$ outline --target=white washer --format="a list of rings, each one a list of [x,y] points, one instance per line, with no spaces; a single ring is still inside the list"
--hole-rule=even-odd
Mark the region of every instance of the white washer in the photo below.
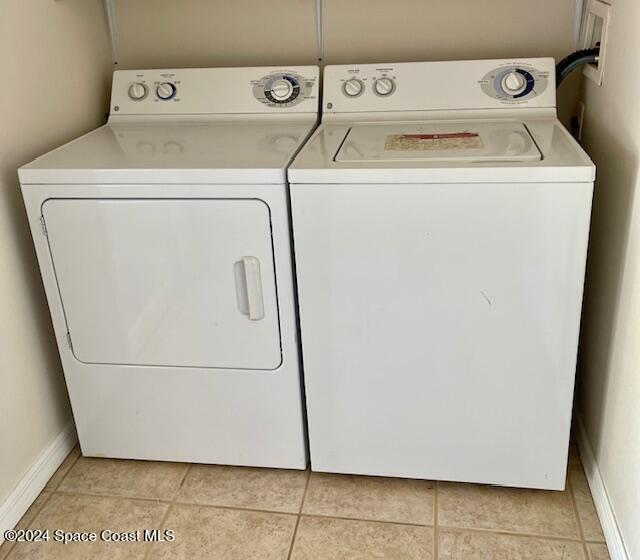
[[[330,66],[325,70],[322,124],[296,158],[289,170],[312,469],[320,471],[463,481],[552,489],[564,488],[585,264],[595,168],[589,158],[557,120],[553,59],[530,59]]]
[[[117,71],[114,75],[109,123],[18,170],[83,454],[93,456],[295,468],[306,468],[306,456],[285,167],[316,125],[318,68],[310,67]]]

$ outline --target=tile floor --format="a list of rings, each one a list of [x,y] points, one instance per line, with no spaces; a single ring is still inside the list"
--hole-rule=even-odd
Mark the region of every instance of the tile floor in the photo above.
[[[307,472],[82,458],[75,448],[22,519],[18,527],[73,531],[129,531],[154,528],[171,529],[176,533],[174,542],[74,543],[4,543],[0,548],[0,560],[45,559],[97,559],[344,560],[609,560],[609,556],[577,451],[572,447],[567,492],[545,492],[465,484],[320,474]]]

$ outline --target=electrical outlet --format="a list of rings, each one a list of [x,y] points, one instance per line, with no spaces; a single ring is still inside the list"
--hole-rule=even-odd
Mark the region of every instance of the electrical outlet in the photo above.
[[[599,58],[597,64],[590,64],[585,66],[584,71],[584,75],[591,79],[598,85],[602,84],[606,58],[606,50],[611,6],[599,0],[588,0],[583,27],[581,42],[581,49],[587,49],[599,47]]]

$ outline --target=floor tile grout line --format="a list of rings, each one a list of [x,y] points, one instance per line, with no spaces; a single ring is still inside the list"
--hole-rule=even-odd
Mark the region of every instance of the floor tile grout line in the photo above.
[[[584,542],[579,537],[573,538],[554,535],[519,532],[511,531],[504,529],[491,529],[453,526],[439,525],[438,528],[448,532],[469,532],[483,534],[494,534],[506,536],[512,536],[536,539],[555,540],[553,541],[571,542],[581,544]]]
[[[81,449],[79,448],[79,444],[75,444],[77,445],[71,450],[65,459],[66,460],[71,453],[72,453],[76,446],[78,446],[79,453],[75,458],[70,466],[55,486],[51,488],[51,491],[54,492],[58,490],[64,481],[68,476],[78,462],[82,455]]]
[[[177,499],[184,484],[188,475],[192,469],[193,465],[193,463],[188,463],[184,473],[181,478],[174,493],[171,503],[174,503]]]
[[[167,508],[160,520],[159,525],[159,530],[162,531],[171,510],[174,504],[172,503],[167,503]],[[144,557],[143,555],[143,560],[147,560],[150,556],[152,551],[152,543],[146,543],[146,549]]]
[[[162,531],[168,518],[171,511],[175,504],[177,498],[189,472],[190,472],[193,465],[193,463],[188,463],[182,476],[177,486],[172,499],[170,502],[161,502],[162,503],[166,503],[167,508],[159,522],[159,530]],[[152,543],[147,543],[147,549],[143,558],[143,560],[147,560],[149,559],[153,549]]]
[[[350,521],[392,525],[397,525],[421,528],[433,528],[433,525],[429,524],[412,523],[408,522],[367,518],[361,518],[341,516],[307,513],[302,513],[301,517],[317,518],[322,519],[331,519],[343,521]]]
[[[165,502],[177,506],[184,506],[201,507],[228,510],[241,511],[257,513],[291,516],[298,516],[298,512],[290,512],[263,509],[224,505],[203,503],[185,502],[177,500],[173,502]]]
[[[307,476],[298,513],[288,553],[287,560],[290,560],[292,556],[295,542],[299,525],[301,520],[301,516],[306,496],[310,481],[311,476],[311,472],[309,469]]]
[[[118,499],[157,503],[171,505],[202,507],[208,507],[228,510],[247,511],[259,513],[275,514],[293,516],[300,515],[295,511],[285,511],[269,509],[265,509],[237,506],[199,502],[185,501],[180,500],[176,497],[175,499],[171,500],[149,497],[144,497],[113,494],[100,494],[87,492],[67,491],[56,491],[55,494],[66,495],[81,496],[103,498]]]
[[[104,493],[85,492],[66,490],[57,490],[53,493],[61,495],[82,496],[90,497],[105,498],[128,500],[157,503],[172,504],[173,500],[150,497],[142,497],[138,496]],[[202,504],[193,504],[197,506]]]
[[[568,475],[567,485],[571,491],[572,498],[576,514],[577,521],[584,541],[589,543],[600,544],[607,543],[602,532],[602,525],[596,510],[596,520],[601,530],[602,538],[587,538],[580,513],[581,509],[577,506],[578,499],[576,495],[576,489]],[[585,476],[584,467],[580,458],[579,459],[579,468],[581,476]],[[593,496],[589,488],[587,486],[587,495],[593,503]],[[593,505],[593,506],[595,510],[595,505]]]
[[[579,535],[582,542],[583,551],[585,558],[585,560],[589,560],[590,556],[587,545],[585,541],[584,530],[582,526],[582,523],[578,509],[573,486],[570,476],[572,466],[568,464],[566,486],[569,494]]]
[[[49,492],[49,496],[45,499],[41,505],[35,512],[31,521],[27,524],[27,528],[31,528],[37,517],[48,503],[50,501],[54,494],[54,492]]]
[[[292,535],[290,544],[287,556],[287,560],[290,560],[292,556],[294,546],[298,528],[300,523],[301,518],[299,514],[296,518],[296,521]]]
[[[308,490],[309,487],[312,474],[312,471],[309,470],[304,489],[303,494],[298,513],[299,517],[302,513],[304,506]]]
[[[438,515],[438,491],[439,485],[438,481],[434,481],[433,509],[434,537],[434,560],[438,560],[439,556],[439,538]]]
[[[518,532],[501,529],[489,529],[465,527],[460,527],[444,525],[437,525],[438,529],[454,532],[470,532],[482,534],[495,534],[499,535],[520,537],[534,539],[541,539],[581,544],[583,542],[578,538],[566,537],[554,535]],[[300,517],[318,518],[325,519],[333,519],[343,521],[365,522],[396,525],[412,527],[435,527],[430,525],[414,524],[405,522],[344,517],[315,514],[310,514],[301,514]],[[597,545],[603,543],[593,543]]]

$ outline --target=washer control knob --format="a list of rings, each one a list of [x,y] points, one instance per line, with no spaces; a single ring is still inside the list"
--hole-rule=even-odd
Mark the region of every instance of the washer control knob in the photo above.
[[[169,100],[175,97],[177,91],[176,87],[173,83],[169,82],[161,82],[156,89],[156,93],[159,98],[163,100]]]
[[[145,99],[148,93],[148,89],[145,83],[137,82],[130,85],[128,91],[129,98],[135,101],[139,101]]]
[[[387,96],[393,93],[395,89],[395,83],[393,79],[384,77],[377,79],[374,83],[374,91],[377,95],[382,96]]]
[[[527,82],[525,76],[521,73],[515,70],[508,73],[503,77],[501,85],[505,93],[512,95],[516,95],[523,92],[527,86]]]
[[[364,89],[364,85],[362,81],[356,78],[352,78],[347,80],[343,84],[342,89],[344,94],[349,97],[357,97],[362,93]]]
[[[293,85],[289,80],[285,79],[277,79],[271,86],[271,94],[274,99],[281,101],[288,99],[293,93]]]

